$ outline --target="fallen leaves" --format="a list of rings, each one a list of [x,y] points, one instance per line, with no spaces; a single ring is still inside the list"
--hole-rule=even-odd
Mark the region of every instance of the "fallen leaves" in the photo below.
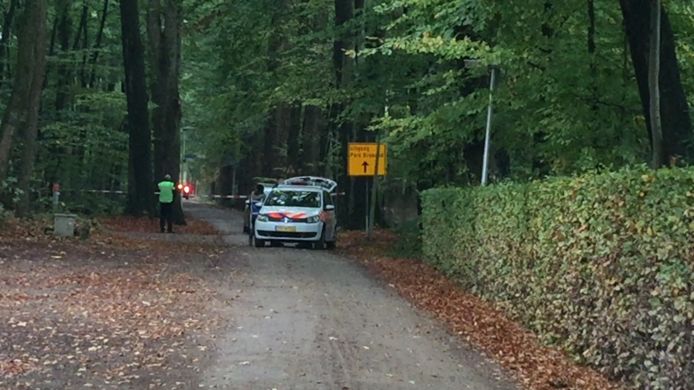
[[[0,234],[0,260],[2,267],[0,274],[0,388],[72,388],[81,387],[108,388],[146,388],[151,385],[160,388],[173,388],[176,381],[190,387],[190,378],[196,378],[202,363],[212,352],[214,333],[223,325],[220,308],[229,304],[218,298],[212,284],[216,276],[207,277],[210,267],[229,266],[223,248],[208,244],[148,241],[134,239],[103,231],[97,232],[90,240],[58,239],[20,223],[6,227]]]
[[[589,390],[620,389],[620,385],[609,381],[599,373],[587,367],[579,366],[559,350],[542,345],[535,335],[507,317],[501,310],[464,290],[430,266],[417,260],[392,258],[387,255],[390,247],[397,238],[392,232],[380,230],[375,232],[372,240],[367,240],[363,232],[344,232],[340,238],[342,251],[364,264],[368,269],[417,306],[435,315],[456,335],[475,346],[498,362],[506,369],[514,373],[524,388],[538,390],[554,390],[559,388]]]
[[[114,217],[102,218],[98,220],[101,227],[120,232],[140,232],[149,233],[158,232],[160,227],[158,218],[123,216],[112,216]],[[188,217],[184,226],[174,226],[174,232],[182,234],[211,235],[216,235],[220,233],[210,224],[204,221]]]
[[[20,359],[9,359],[7,360],[0,360],[0,377],[4,377],[11,378],[24,374],[36,368],[37,366],[30,362],[26,362]]]

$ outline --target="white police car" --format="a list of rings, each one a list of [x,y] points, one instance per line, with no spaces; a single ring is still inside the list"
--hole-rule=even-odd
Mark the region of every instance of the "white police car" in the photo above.
[[[266,242],[273,243],[289,242],[300,243],[312,243],[315,248],[322,249],[326,247],[330,249],[335,247],[337,236],[337,225],[335,209],[332,192],[338,186],[334,181],[323,178],[306,176],[288,179],[272,189],[265,199],[255,222],[251,244],[257,247],[264,247]]]

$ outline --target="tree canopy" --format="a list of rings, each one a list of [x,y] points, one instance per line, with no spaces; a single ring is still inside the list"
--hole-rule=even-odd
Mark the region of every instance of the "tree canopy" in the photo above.
[[[130,18],[121,31],[122,11],[113,0],[75,2],[54,0],[46,2],[46,65],[39,112],[36,159],[29,183],[21,192],[13,183],[21,176],[22,130],[12,136],[11,158],[4,164],[3,203],[8,208],[25,193],[35,201],[56,181],[66,189],[125,190],[134,178],[128,176],[128,153],[134,154],[128,118],[137,118],[127,102],[122,31],[141,38],[143,49],[148,124],[150,141],[142,138],[155,159],[145,168],[155,180],[166,170],[178,176],[177,167],[200,183],[214,183],[213,193],[248,192],[256,177],[283,177],[294,174],[318,174],[335,178],[348,193],[345,207],[351,215],[363,208],[364,188],[359,180],[345,175],[347,142],[380,140],[389,146],[389,185],[423,189],[438,185],[472,185],[480,181],[491,67],[499,70],[493,97],[491,180],[524,180],[649,163],[653,152],[649,115],[648,54],[650,8],[638,6],[646,1],[591,0],[580,3],[539,0],[502,2],[487,0],[268,0],[229,2],[218,0],[141,0],[137,19]],[[663,1],[660,67],[662,134],[666,164],[689,164],[693,157],[691,117],[694,85],[694,7],[685,2]],[[18,70],[23,14],[33,3],[8,0],[0,2],[3,21],[0,43],[0,108],[8,112]],[[166,26],[180,26],[167,36]]]

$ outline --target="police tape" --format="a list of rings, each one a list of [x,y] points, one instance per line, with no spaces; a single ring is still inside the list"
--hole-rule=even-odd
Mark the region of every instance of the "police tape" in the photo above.
[[[218,199],[248,199],[250,195],[223,195],[211,194],[205,195],[191,194],[188,196],[193,197],[207,198]],[[118,190],[88,190],[84,189],[82,190],[64,190],[56,192],[59,194],[62,192],[79,192],[101,194],[109,194],[126,195],[127,193],[126,191]],[[347,194],[344,192],[340,192],[336,193],[331,193],[332,196],[343,196]],[[159,195],[159,192],[154,192],[153,195]]]
[[[246,199],[250,196],[246,195],[208,195],[188,194],[189,197],[211,198],[218,199]],[[109,194],[126,195],[127,193],[126,191],[114,190],[65,190],[61,192],[81,192],[86,193],[105,194]],[[153,192],[153,195],[159,195],[159,192]]]

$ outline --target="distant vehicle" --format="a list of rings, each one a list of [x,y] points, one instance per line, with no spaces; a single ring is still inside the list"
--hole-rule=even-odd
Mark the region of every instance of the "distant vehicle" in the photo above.
[[[338,184],[334,181],[326,178],[313,176],[300,176],[286,179],[281,183],[284,185],[307,186],[313,186],[320,187],[330,192],[334,191]]]
[[[337,222],[332,192],[338,185],[333,181],[328,179],[316,177],[299,177],[286,180],[281,184],[272,189],[265,199],[253,226],[250,243],[257,247],[264,247],[266,242],[277,244],[285,242],[302,243],[311,243],[316,250],[326,248],[331,249],[335,247],[337,238]]]
[[[177,187],[179,191],[185,199],[189,199],[193,192],[192,185],[188,184],[183,184],[179,183]]]

